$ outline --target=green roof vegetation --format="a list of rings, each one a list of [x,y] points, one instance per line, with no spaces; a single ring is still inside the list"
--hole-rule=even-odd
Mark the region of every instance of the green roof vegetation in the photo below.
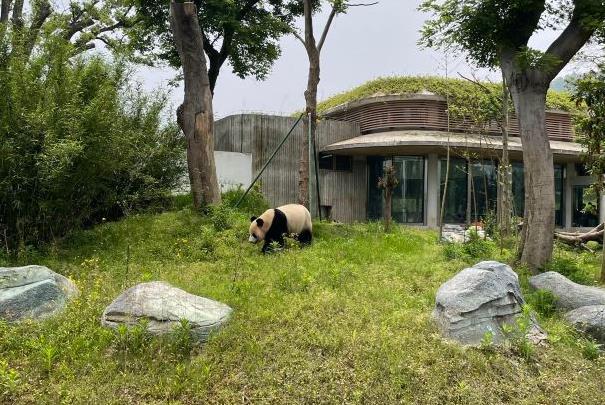
[[[428,76],[395,76],[379,78],[369,81],[353,89],[335,95],[319,103],[317,110],[321,113],[342,104],[374,96],[405,94],[428,92],[445,97],[449,94],[450,108],[454,115],[476,115],[478,109],[483,116],[495,113],[501,97],[501,83],[482,82],[483,87],[464,79],[447,79],[442,77]],[[547,108],[572,112],[577,112],[577,108],[567,92],[549,90],[547,98]]]

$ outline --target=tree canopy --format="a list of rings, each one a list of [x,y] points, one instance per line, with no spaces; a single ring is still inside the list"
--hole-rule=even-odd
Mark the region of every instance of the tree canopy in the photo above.
[[[231,1],[217,0],[192,0],[198,11],[198,17],[203,36],[204,49],[209,61],[209,75],[212,89],[214,89],[221,68],[228,60],[234,74],[241,78],[252,76],[258,79],[264,79],[281,52],[279,45],[279,38],[291,32],[294,18],[302,13],[302,2],[295,0],[235,0]],[[148,55],[148,63],[165,62],[174,67],[180,67],[180,61],[173,42],[169,24],[169,9],[167,0],[135,0],[136,13],[141,22],[131,32],[134,48],[144,55]]]

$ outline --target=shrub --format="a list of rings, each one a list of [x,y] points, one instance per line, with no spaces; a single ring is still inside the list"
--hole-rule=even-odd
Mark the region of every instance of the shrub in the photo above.
[[[539,289],[526,295],[526,298],[531,307],[535,310],[540,314],[546,317],[552,316],[556,310],[556,303],[557,299],[552,292],[541,289]]]
[[[129,80],[129,72],[122,63],[106,61],[100,57],[72,59],[69,46],[49,40],[42,48],[39,54],[26,63],[15,56],[0,64],[0,221],[0,234],[11,249],[59,237],[76,228],[118,218],[136,209],[163,207],[184,169],[182,159],[183,141],[175,125],[162,125],[162,115],[167,99],[166,94],[146,94]]]
[[[251,215],[259,215],[269,208],[269,204],[263,195],[262,195],[260,183],[256,183],[252,188],[245,198],[237,209]],[[240,186],[237,188],[228,191],[222,194],[223,204],[229,207],[234,207],[244,193],[246,191]]]
[[[585,266],[581,266],[577,258],[572,256],[570,257],[560,256],[558,257],[554,257],[545,267],[545,271],[555,271],[565,276],[576,283],[588,285],[590,284],[594,284],[595,280],[589,269]]]

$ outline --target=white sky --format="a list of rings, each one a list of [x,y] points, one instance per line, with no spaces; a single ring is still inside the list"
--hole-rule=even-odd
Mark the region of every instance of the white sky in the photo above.
[[[335,19],[321,54],[321,80],[318,91],[319,100],[352,88],[374,78],[393,75],[445,75],[444,56],[432,50],[423,50],[418,47],[419,31],[427,15],[416,10],[421,0],[380,0],[379,4],[371,7],[356,7]],[[289,114],[305,105],[303,94],[306,86],[308,63],[305,51],[301,43],[291,36],[281,39],[282,55],[265,81],[258,81],[252,78],[241,80],[231,73],[231,66],[223,65],[215,90],[214,109],[217,118],[240,112],[259,112]],[[138,75],[148,90],[167,86],[167,81],[175,76],[175,71],[169,68],[139,68]],[[499,80],[500,72],[478,71],[467,64],[461,55],[450,55],[449,70],[450,78],[460,72],[467,75],[473,71],[478,78],[490,77],[494,80]],[[532,38],[531,45],[544,50],[557,34],[550,32],[543,32]],[[316,37],[320,37],[327,14],[327,7],[322,14],[316,17],[315,28]],[[171,99],[175,108],[182,100],[182,86],[171,91]]]

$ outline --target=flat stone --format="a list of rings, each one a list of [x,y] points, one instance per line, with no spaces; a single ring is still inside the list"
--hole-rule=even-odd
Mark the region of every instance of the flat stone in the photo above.
[[[188,293],[167,283],[159,281],[154,281],[135,285],[122,293],[105,309],[101,321],[104,326],[115,328],[122,324],[130,326],[136,325],[142,320],[146,320],[149,333],[160,335],[172,332],[182,319],[189,321],[193,337],[200,342],[206,341],[210,332],[218,328],[228,320],[232,311],[230,307],[222,303],[203,297]]]
[[[436,296],[436,305],[432,315],[444,337],[465,345],[479,345],[486,334],[490,333],[495,344],[501,343],[505,338],[502,328],[504,324],[514,325],[516,318],[522,314],[522,307],[525,302],[521,293],[517,275],[508,265],[493,261],[485,261],[463,270],[447,281],[438,290]],[[533,318],[528,334],[536,342],[544,339],[545,335]]]
[[[591,336],[599,343],[605,344],[605,305],[590,305],[575,309],[566,313],[564,318],[573,325],[577,329]]]
[[[556,305],[558,308],[570,310],[586,306],[595,305],[605,305],[605,290],[597,287],[586,286],[575,283],[564,276],[556,272],[550,271],[529,278],[529,283],[532,288],[537,289],[542,289],[550,292],[557,298]]]
[[[25,319],[43,319],[59,312],[65,307],[69,299],[78,294],[78,290],[74,283],[65,277],[43,266],[30,265],[21,267],[0,267],[0,318],[13,322]]]

